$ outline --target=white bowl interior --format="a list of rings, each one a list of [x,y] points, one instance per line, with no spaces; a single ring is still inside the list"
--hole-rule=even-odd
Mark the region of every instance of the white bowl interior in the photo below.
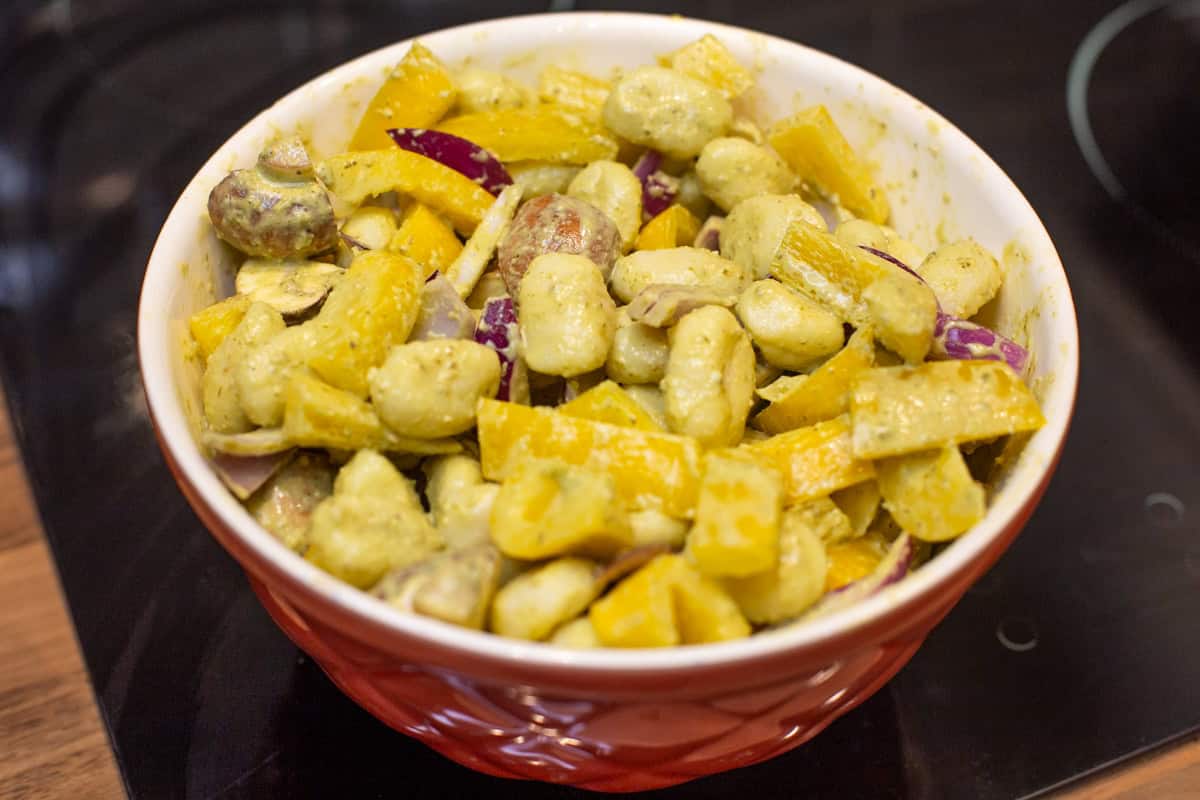
[[[303,561],[259,527],[210,470],[192,434],[199,415],[199,368],[189,354],[186,320],[193,312],[232,292],[234,253],[214,238],[205,211],[208,192],[230,169],[251,165],[263,145],[281,134],[296,132],[307,138],[318,158],[343,149],[367,100],[410,44],[404,41],[349,62],[296,90],[256,117],[219,149],[183,192],[162,230],[148,265],[139,314],[139,350],[148,399],[165,442],[202,496],[257,553],[300,580],[313,584],[333,602],[386,626],[429,637],[449,647],[485,651],[502,658],[590,668],[634,669],[700,666],[803,645],[865,622],[890,606],[933,588],[982,553],[1036,488],[1065,434],[1077,382],[1078,346],[1074,310],[1063,269],[1044,227],[1018,190],[988,156],[936,112],[877,77],[817,51],[763,34],[695,20],[635,14],[594,13],[520,17],[475,24],[423,36],[420,40],[451,65],[469,62],[501,69],[532,84],[542,66],[553,63],[604,74],[649,62],[653,57],[711,32],[718,36],[742,62],[758,70],[758,87],[741,103],[744,111],[764,123],[816,102],[825,103],[856,149],[876,166],[892,201],[894,226],[923,248],[970,234],[1000,258],[1007,277],[999,299],[986,311],[995,327],[1028,345],[1033,355],[1032,380],[1049,424],[1033,436],[1018,459],[994,487],[987,518],[909,579],[846,611],[808,624],[729,643],[655,651],[570,651],[464,630],[422,617],[401,615]]]

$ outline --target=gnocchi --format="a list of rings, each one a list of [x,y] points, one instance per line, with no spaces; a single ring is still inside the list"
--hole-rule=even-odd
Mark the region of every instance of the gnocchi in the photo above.
[[[618,259],[614,266],[610,282],[613,294],[624,303],[632,302],[642,291],[655,284],[673,284],[704,288],[720,294],[738,294],[750,284],[752,278],[750,270],[737,262],[726,259],[708,250],[686,246],[635,252]]]
[[[679,158],[695,157],[708,142],[724,133],[732,122],[732,107],[719,91],[704,82],[667,68],[646,65],[632,70],[615,83],[606,100],[602,119],[609,129],[631,142],[653,148]]]
[[[755,359],[749,338],[730,311],[719,306],[706,306],[687,315],[670,331],[668,361],[665,375],[661,383],[670,430],[693,437],[706,446],[730,446],[740,441],[752,402],[755,385]]]
[[[785,163],[770,150],[744,138],[714,138],[706,144],[700,154],[695,167],[701,190],[720,208],[727,212],[743,201],[763,195],[789,193],[798,182]]]
[[[519,296],[521,341],[524,358],[531,369],[547,374],[571,377],[600,368],[606,361],[616,329],[616,306],[605,287],[602,275],[594,262],[583,256],[563,254],[547,254],[535,258],[521,282]]]

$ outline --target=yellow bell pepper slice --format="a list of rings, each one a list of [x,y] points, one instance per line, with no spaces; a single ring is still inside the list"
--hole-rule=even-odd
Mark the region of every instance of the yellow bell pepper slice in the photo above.
[[[592,604],[589,617],[598,639],[603,645],[619,647],[655,647],[723,641],[747,637],[751,631],[749,624],[725,589],[717,582],[700,574],[683,556],[663,555],[656,558],[619,584],[609,594]]]
[[[368,393],[367,372],[381,363],[392,346],[406,341],[419,313],[422,278],[419,267],[408,257],[383,250],[373,250],[357,255],[342,279],[330,292],[318,315],[305,325],[312,329],[313,345],[307,363],[322,379],[334,386],[365,398]]]
[[[950,445],[940,449],[879,461],[877,465],[878,483],[886,507],[895,521],[906,532],[920,540],[934,542],[948,541],[964,533],[984,517],[987,501],[983,487],[973,479],[957,446]]]
[[[889,544],[877,533],[872,532],[858,538],[833,544],[826,548],[828,563],[825,584],[825,591],[832,591],[868,576],[876,569],[887,552]]]
[[[461,173],[427,157],[397,148],[387,150],[354,151],[336,155],[319,163],[315,171],[325,187],[342,202],[357,207],[368,197],[395,191],[409,196],[446,217],[459,232],[469,235],[479,223],[496,198]]]
[[[780,281],[826,305],[857,327],[871,326],[876,337],[883,345],[912,363],[919,363],[925,356],[931,343],[936,322],[937,302],[931,289],[916,277],[857,247],[844,244],[828,233],[803,221],[795,221],[789,226],[770,269]]]
[[[857,216],[878,224],[886,223],[891,211],[886,196],[865,165],[861,162],[824,105],[816,105],[776,124],[768,135],[769,143],[795,173]]]
[[[707,455],[697,506],[695,523],[687,538],[686,553],[702,574],[719,577],[742,577],[774,569],[778,560],[779,538],[782,494],[782,479],[778,472],[754,462],[749,462],[715,452]]]
[[[409,51],[391,73],[369,103],[350,143],[350,150],[388,149],[395,146],[387,133],[387,129],[404,127],[423,128],[431,127],[449,111],[458,96],[450,74],[440,60],[419,42],[413,44]]]
[[[486,149],[503,162],[516,161],[536,161],[566,164],[587,164],[593,161],[613,159],[618,151],[617,141],[598,126],[579,117],[548,107],[508,109],[468,114],[451,118],[438,125],[438,129],[466,139]]]
[[[865,481],[837,492],[831,496],[831,500],[843,514],[849,525],[849,529],[845,531],[845,539],[863,535],[868,529],[878,512],[882,498],[877,481]]]
[[[979,360],[931,362],[914,367],[905,366],[875,368],[862,371],[853,384],[850,403],[850,416],[853,423],[853,452],[856,457],[872,459],[900,455],[1038,429],[1045,421],[1034,395],[1008,365],[1001,362]]]
[[[611,83],[585,73],[563,69],[556,66],[549,66],[543,70],[539,77],[538,94],[543,102],[560,106],[580,115],[593,122],[599,122],[603,108],[611,88]]]
[[[606,473],[613,478],[618,496],[626,507],[635,509],[654,508],[672,517],[690,518],[694,510],[699,484],[701,447],[690,437],[634,429],[573,417],[550,409],[482,398],[478,406],[477,421],[482,470],[487,479],[501,481],[516,471],[525,462],[536,459],[552,459]]]
[[[754,623],[771,624],[796,618],[818,600],[823,592],[827,573],[827,560],[822,535],[829,528],[832,515],[824,512],[819,500],[784,511],[780,522],[778,563],[772,570],[741,578],[724,579],[723,584],[746,617]]]
[[[609,475],[553,461],[533,461],[522,465],[504,480],[494,502],[490,519],[491,538],[501,552],[512,558],[534,560],[567,554],[579,554],[609,557],[633,544],[633,537],[627,517],[618,501],[614,482]]]
[[[422,203],[414,202],[404,213],[400,226],[389,242],[388,249],[406,255],[420,265],[426,278],[436,271],[445,271],[462,252],[463,246],[451,227],[438,215]]]
[[[453,439],[419,440],[398,436],[385,428],[370,404],[351,393],[332,387],[307,371],[300,370],[293,375],[285,392],[284,437],[294,446],[348,450],[374,449],[392,452],[407,452],[432,455],[458,452],[462,447]]]
[[[875,477],[875,470],[872,461],[856,458],[852,448],[851,429],[848,417],[844,416],[788,432],[764,441],[740,446],[732,452],[736,455],[746,456],[763,465],[777,470],[784,476],[784,504],[789,505],[826,496],[835,491]]]
[[[251,299],[244,295],[234,295],[211,305],[192,315],[189,320],[189,329],[204,359],[208,359],[226,337],[239,325],[251,304]]]
[[[680,246],[691,246],[699,232],[700,223],[690,211],[681,205],[673,204],[661,212],[643,226],[633,247],[637,250],[649,250],[673,248]]]
[[[661,64],[713,86],[727,99],[738,97],[754,85],[754,78],[750,71],[737,61],[721,41],[710,33],[658,59]]]
[[[618,384],[610,380],[606,380],[581,394],[573,400],[557,407],[557,412],[571,416],[646,431],[663,432],[664,430],[645,409],[645,408]]]
[[[794,388],[757,415],[755,425],[768,433],[777,434],[839,416],[848,411],[850,390],[853,381],[862,370],[870,368],[874,364],[875,347],[870,329],[864,327],[856,330],[844,348],[809,375],[795,382]]]

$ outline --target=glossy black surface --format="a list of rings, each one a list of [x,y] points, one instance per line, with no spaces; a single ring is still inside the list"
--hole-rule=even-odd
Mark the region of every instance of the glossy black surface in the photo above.
[[[1086,96],[1096,141],[1127,193],[1116,202],[1088,168],[1069,124],[1064,92],[1074,49],[1112,5],[1088,3],[851,0],[835,3],[738,2],[632,3],[627,8],[689,13],[792,37],[874,70],[942,111],[998,160],[1042,214],[1068,269],[1079,310],[1084,365],[1077,416],[1058,476],[1025,533],[992,573],[975,586],[891,685],[807,746],[770,763],[655,794],[665,798],[1011,798],[1027,796],[1200,727],[1200,378],[1200,334],[1192,327],[1200,286],[1196,244],[1200,34],[1185,10],[1132,22],[1097,59]],[[211,151],[253,113],[290,88],[347,58],[410,35],[486,16],[545,9],[546,4],[321,0],[154,3],[147,0],[94,0],[88,3],[8,3],[0,30],[0,341],[10,407],[86,658],[126,781],[135,798],[577,796],[567,789],[495,781],[469,772],[381,725],[344,698],[268,621],[237,568],[194,519],[163,465],[144,412],[133,346],[137,293],[150,245],[176,194]]]

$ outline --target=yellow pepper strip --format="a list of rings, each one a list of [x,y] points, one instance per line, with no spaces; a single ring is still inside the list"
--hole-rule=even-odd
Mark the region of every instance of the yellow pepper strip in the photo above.
[[[747,637],[752,630],[731,597],[719,583],[700,574],[683,556],[662,554],[623,581],[607,595],[591,605],[589,617],[598,638],[603,645],[621,647],[655,647],[723,641]]]
[[[649,250],[673,248],[679,246],[691,246],[699,231],[700,223],[684,206],[673,204],[661,212],[644,225],[635,242],[634,250]]]
[[[882,498],[877,481],[866,481],[836,492],[831,496],[831,500],[843,514],[849,525],[844,538],[851,538],[863,535],[877,515]]]
[[[445,454],[461,451],[461,445],[453,439],[419,440],[398,436],[385,428],[369,403],[348,392],[332,387],[305,370],[299,370],[292,376],[285,393],[284,437],[294,446],[348,450],[376,449],[393,452],[406,452],[422,454]]]
[[[870,328],[857,329],[845,347],[811,374],[796,383],[787,394],[772,403],[755,418],[755,425],[771,435],[781,433],[842,415],[848,411],[850,390],[853,381],[861,371],[873,366],[875,350]]]
[[[754,79],[750,71],[738,62],[721,41],[711,34],[707,35],[679,49],[659,58],[659,63],[715,87],[728,100],[741,95],[754,85]]]
[[[615,486],[610,476],[584,468],[550,461],[533,461],[522,465],[503,482],[493,505],[490,521],[491,538],[501,552],[512,558],[532,560],[567,554],[595,555],[608,558],[634,543],[627,516],[617,500]]]
[[[616,141],[600,127],[583,119],[549,107],[537,107],[472,113],[451,118],[438,125],[438,129],[468,140],[486,149],[503,162],[527,160],[568,164],[587,164],[593,161],[615,158],[618,149]]]
[[[862,537],[829,545],[826,549],[828,564],[825,583],[825,592],[832,591],[868,576],[878,567],[888,549],[888,543],[877,533],[869,533]]]
[[[732,452],[736,455],[748,456],[758,463],[777,470],[784,476],[784,506],[829,495],[833,491],[873,478],[876,472],[871,461],[856,458],[853,452],[849,419],[844,416],[782,434],[767,440],[740,446]]]
[[[821,302],[857,327],[870,324],[870,317],[861,293],[870,285],[898,269],[858,248],[844,244],[828,233],[802,221],[796,221],[789,226],[771,267],[772,274],[785,284]]]
[[[438,215],[422,203],[414,202],[404,213],[400,226],[389,242],[388,249],[408,256],[421,266],[424,278],[436,271],[445,271],[462,252],[463,246],[451,227]]]
[[[317,175],[326,188],[340,200],[352,206],[358,206],[368,197],[396,191],[409,196],[446,217],[459,232],[470,235],[495,200],[493,195],[462,174],[432,159],[397,148],[387,150],[355,151],[339,154],[319,163],[316,169]]]
[[[742,577],[772,569],[777,565],[782,494],[782,481],[779,473],[754,462],[749,462],[715,452],[705,456],[705,468],[698,499],[695,523],[687,538],[686,553],[702,574],[718,577]]]
[[[877,465],[879,487],[885,504],[895,521],[906,532],[920,540],[934,542],[948,541],[962,534],[983,518],[986,506],[985,492],[982,486],[973,479],[957,446],[950,445],[940,449],[879,461]]]
[[[598,122],[611,87],[611,83],[581,72],[567,70],[554,66],[549,66],[543,70],[539,77],[538,94],[543,102],[560,106],[580,115],[593,122]]]
[[[877,458],[901,455],[972,441],[979,441],[1040,428],[1045,421],[1033,394],[1006,363],[978,360],[931,362],[915,367],[887,367],[864,370],[856,378],[851,393],[850,414],[853,424],[853,454],[859,458]]]
[[[367,372],[382,362],[392,346],[406,341],[419,313],[422,282],[419,267],[408,257],[383,250],[373,250],[358,254],[343,277],[331,291],[317,316],[305,325],[312,329],[313,346],[305,362],[324,380],[334,386],[365,398],[368,393]]]
[[[443,117],[454,104],[457,94],[450,74],[436,56],[420,43],[414,43],[406,55],[391,73],[370,102],[350,143],[350,150],[388,149],[395,146],[387,133],[387,129],[404,127],[423,128],[431,127]]]
[[[606,380],[581,394],[573,400],[557,407],[558,412],[569,416],[647,431],[662,432],[664,430],[636,400],[618,384],[610,380]]]
[[[242,295],[234,295],[211,305],[192,315],[189,320],[189,329],[204,359],[207,360],[225,338],[238,326],[251,304],[250,297]]]
[[[769,143],[795,173],[856,215],[878,224],[886,223],[890,210],[886,196],[866,167],[858,158],[824,105],[816,105],[776,124],[768,135]]]
[[[483,475],[490,480],[501,481],[517,470],[520,465],[532,459],[555,459],[608,474],[613,478],[618,496],[626,507],[634,509],[654,508],[676,518],[690,518],[694,510],[699,484],[701,447],[690,437],[627,428],[573,417],[549,409],[487,399],[482,399],[478,405],[477,422]]]

